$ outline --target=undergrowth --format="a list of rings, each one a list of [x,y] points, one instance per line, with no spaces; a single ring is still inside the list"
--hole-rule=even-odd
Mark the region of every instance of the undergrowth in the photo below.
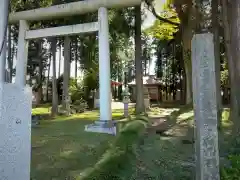
[[[133,162],[136,157],[135,152],[139,141],[143,135],[145,131],[147,124],[147,118],[143,117],[139,117],[133,120],[132,120],[123,127],[115,141],[106,152],[93,168],[88,169],[80,175],[77,179],[82,180],[122,180],[122,172],[131,174],[130,170],[132,167],[131,162]]]
[[[221,169],[221,180],[240,180],[240,138],[239,136],[235,138],[230,151],[230,154],[227,159],[228,159],[228,164],[223,166]]]

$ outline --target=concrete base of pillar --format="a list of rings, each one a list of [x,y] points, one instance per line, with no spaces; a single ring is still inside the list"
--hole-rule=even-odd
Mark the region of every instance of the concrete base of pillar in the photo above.
[[[22,88],[14,84],[10,84],[0,83],[0,137],[1,135],[0,142],[0,179],[10,180],[17,179],[21,180],[26,179],[30,179],[30,166],[31,144],[31,119],[32,97],[32,92],[31,88],[27,87]]]
[[[100,121],[96,121],[92,124],[86,125],[85,127],[85,131],[88,132],[103,133],[108,134],[115,135],[117,134],[117,130],[116,125],[114,122],[115,121],[102,121],[98,120]]]

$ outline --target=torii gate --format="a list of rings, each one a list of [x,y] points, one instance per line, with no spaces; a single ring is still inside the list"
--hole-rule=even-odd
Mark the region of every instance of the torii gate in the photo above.
[[[14,84],[4,83],[5,65],[6,42],[1,50],[0,83],[0,130],[1,134],[0,145],[0,179],[11,180],[30,180],[30,168],[31,138],[31,119],[32,93],[31,88],[26,86],[26,71],[28,52],[28,40],[38,38],[57,36],[71,35],[88,32],[98,31],[99,47],[100,100],[100,120],[107,121],[112,120],[111,113],[111,103],[110,66],[109,43],[109,34],[107,8],[119,8],[140,5],[141,0],[87,0],[76,2],[31,10],[13,13],[9,15],[9,23],[19,23],[18,47],[17,52],[16,78]],[[98,22],[94,22],[82,24],[42,29],[34,30],[28,30],[28,21],[44,20],[97,11],[98,9]],[[6,29],[7,21],[8,0],[2,0],[0,8],[0,43],[4,42],[4,38]]]

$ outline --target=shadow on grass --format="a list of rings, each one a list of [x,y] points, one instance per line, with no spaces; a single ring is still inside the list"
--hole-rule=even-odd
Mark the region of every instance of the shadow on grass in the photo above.
[[[69,117],[69,119],[64,119],[47,121],[41,124],[38,128],[33,130],[32,141],[33,146],[32,153],[32,168],[31,175],[33,179],[38,180],[47,179],[55,180],[75,179],[73,178],[87,168],[93,167],[98,160],[113,142],[114,137],[108,135],[95,133],[88,133],[84,132],[84,126],[93,120],[92,112],[88,112],[86,117],[83,118]],[[145,139],[143,144],[137,150],[137,158],[130,167],[132,173],[130,179],[128,173],[124,172],[122,175],[122,180],[136,180],[156,179],[183,180],[194,179],[195,170],[194,163],[194,143],[183,143],[183,139],[191,140],[193,136],[193,126],[188,122],[192,122],[193,115],[186,117],[182,117],[183,114],[192,111],[192,107],[183,107],[167,116],[170,127],[176,133],[177,129],[173,129],[176,125],[180,130],[184,129],[182,136],[164,137],[157,134],[148,134]],[[226,134],[225,129],[221,139],[224,137],[231,136],[231,134]]]
[[[163,137],[159,135],[153,133],[148,135],[145,139],[144,144],[140,146],[138,153],[137,169],[136,173],[132,179],[144,180],[147,179],[163,179],[176,180],[174,179],[183,180],[190,180],[194,179],[195,170],[193,158],[193,150],[194,152],[193,144],[182,144],[182,137]],[[187,131],[192,131],[192,127],[189,126]]]
[[[237,142],[239,138],[238,136],[236,137],[233,132],[234,130],[234,125],[232,121],[230,119],[230,109],[228,108],[224,108],[224,110],[222,114],[222,128],[223,129],[219,130],[219,142],[220,156],[222,157],[226,157],[231,154],[235,152],[236,150],[240,153],[240,150],[237,150],[240,146],[240,141],[239,143]]]
[[[168,124],[170,124],[169,131],[172,131],[174,135],[163,136],[153,133],[148,135],[145,139],[144,143],[139,151],[139,159],[137,163],[138,165],[138,170],[136,174],[135,179],[141,180],[150,179],[167,179],[171,180],[178,179],[195,179],[195,164],[194,151],[195,147],[194,134],[194,119],[191,105],[188,107],[184,107],[177,110],[166,116]],[[229,109],[224,109],[222,116],[223,129],[219,133],[219,140],[220,160],[221,166],[226,162],[223,158],[230,154],[233,154],[237,152],[240,153],[240,137],[239,140],[238,145],[232,145],[231,141],[232,137],[232,124],[229,118]],[[181,134],[176,131],[181,130],[182,132]]]
[[[194,151],[194,142],[190,142],[193,137],[193,127],[191,123],[193,119],[192,108],[191,106],[186,106],[179,108],[174,107],[166,108],[170,113],[169,115],[161,116],[160,115],[160,119],[166,119],[166,123],[170,126],[165,130],[169,133],[163,136],[155,133],[155,131],[149,131],[143,142],[140,146],[138,150],[138,158],[136,162],[137,167],[136,172],[131,179],[145,180],[146,179],[163,179],[176,180],[174,179],[183,180],[188,180],[194,179],[195,174]],[[183,139],[184,140],[189,140],[190,143],[184,143]],[[153,117],[153,119],[158,118],[159,117]],[[164,114],[163,110],[161,111]]]
[[[132,121],[128,121],[128,122],[125,126],[119,133],[111,147],[105,153],[94,167],[86,169],[77,179],[86,180],[94,180],[92,179],[101,180],[122,180],[124,179],[129,180],[134,171],[131,171],[135,168],[135,164],[131,164],[135,159],[135,153],[137,146],[138,142],[141,140],[145,133],[147,125],[147,121],[136,118],[136,119]]]
[[[154,117],[156,116],[153,115],[152,117],[150,114],[150,118],[152,122],[156,122],[156,124],[159,124],[158,127],[161,131],[168,131],[168,130],[173,128],[176,125],[180,123],[189,123],[187,122],[193,119],[193,115],[191,114],[192,110],[192,106],[185,106],[181,108],[170,108],[170,110],[167,109],[168,112],[171,112],[166,114],[164,113],[164,109],[160,109],[159,114],[163,114],[159,116]],[[186,114],[189,116],[185,117],[180,117]],[[161,121],[164,121],[165,119],[165,122],[161,123]],[[190,115],[188,115],[189,113]],[[166,112],[166,109],[165,110]]]
[[[89,120],[69,120],[67,121],[51,121],[44,123],[37,128],[32,130],[32,150],[31,175],[32,179],[39,180],[47,179],[55,180],[53,179],[60,180],[70,179],[81,172],[81,171],[87,167],[90,167],[94,165],[102,154],[104,153],[111,143],[114,137],[109,135],[104,134],[90,133],[84,132],[84,125],[89,124]]]
[[[175,124],[177,119],[181,114],[186,113],[193,110],[191,109],[193,108],[192,105],[187,105],[189,106],[183,106],[180,108],[179,109],[179,110],[174,111],[167,117],[168,119],[169,120],[174,122]]]

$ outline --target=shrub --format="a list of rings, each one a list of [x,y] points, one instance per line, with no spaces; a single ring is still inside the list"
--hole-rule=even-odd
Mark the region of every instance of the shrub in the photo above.
[[[231,155],[233,156],[229,156],[230,165],[221,169],[221,180],[235,180],[240,179],[240,155]]]
[[[77,81],[71,81],[70,84],[69,91],[71,95],[71,101],[74,102],[78,100],[83,99],[84,95],[84,89],[82,83],[83,82],[77,83],[75,82]]]
[[[123,129],[120,132],[112,146],[106,152],[93,168],[87,170],[77,179],[82,180],[120,180],[121,178],[121,172],[130,168],[131,166],[131,162],[136,158],[135,155],[135,151],[139,141],[140,141],[144,134],[146,127],[147,123],[145,121],[139,120],[135,120],[131,121],[125,125]]]
[[[86,111],[86,110],[88,107],[87,102],[83,99],[79,99],[81,100],[77,100],[71,105],[71,109],[75,111],[77,113],[81,113],[85,111]]]

